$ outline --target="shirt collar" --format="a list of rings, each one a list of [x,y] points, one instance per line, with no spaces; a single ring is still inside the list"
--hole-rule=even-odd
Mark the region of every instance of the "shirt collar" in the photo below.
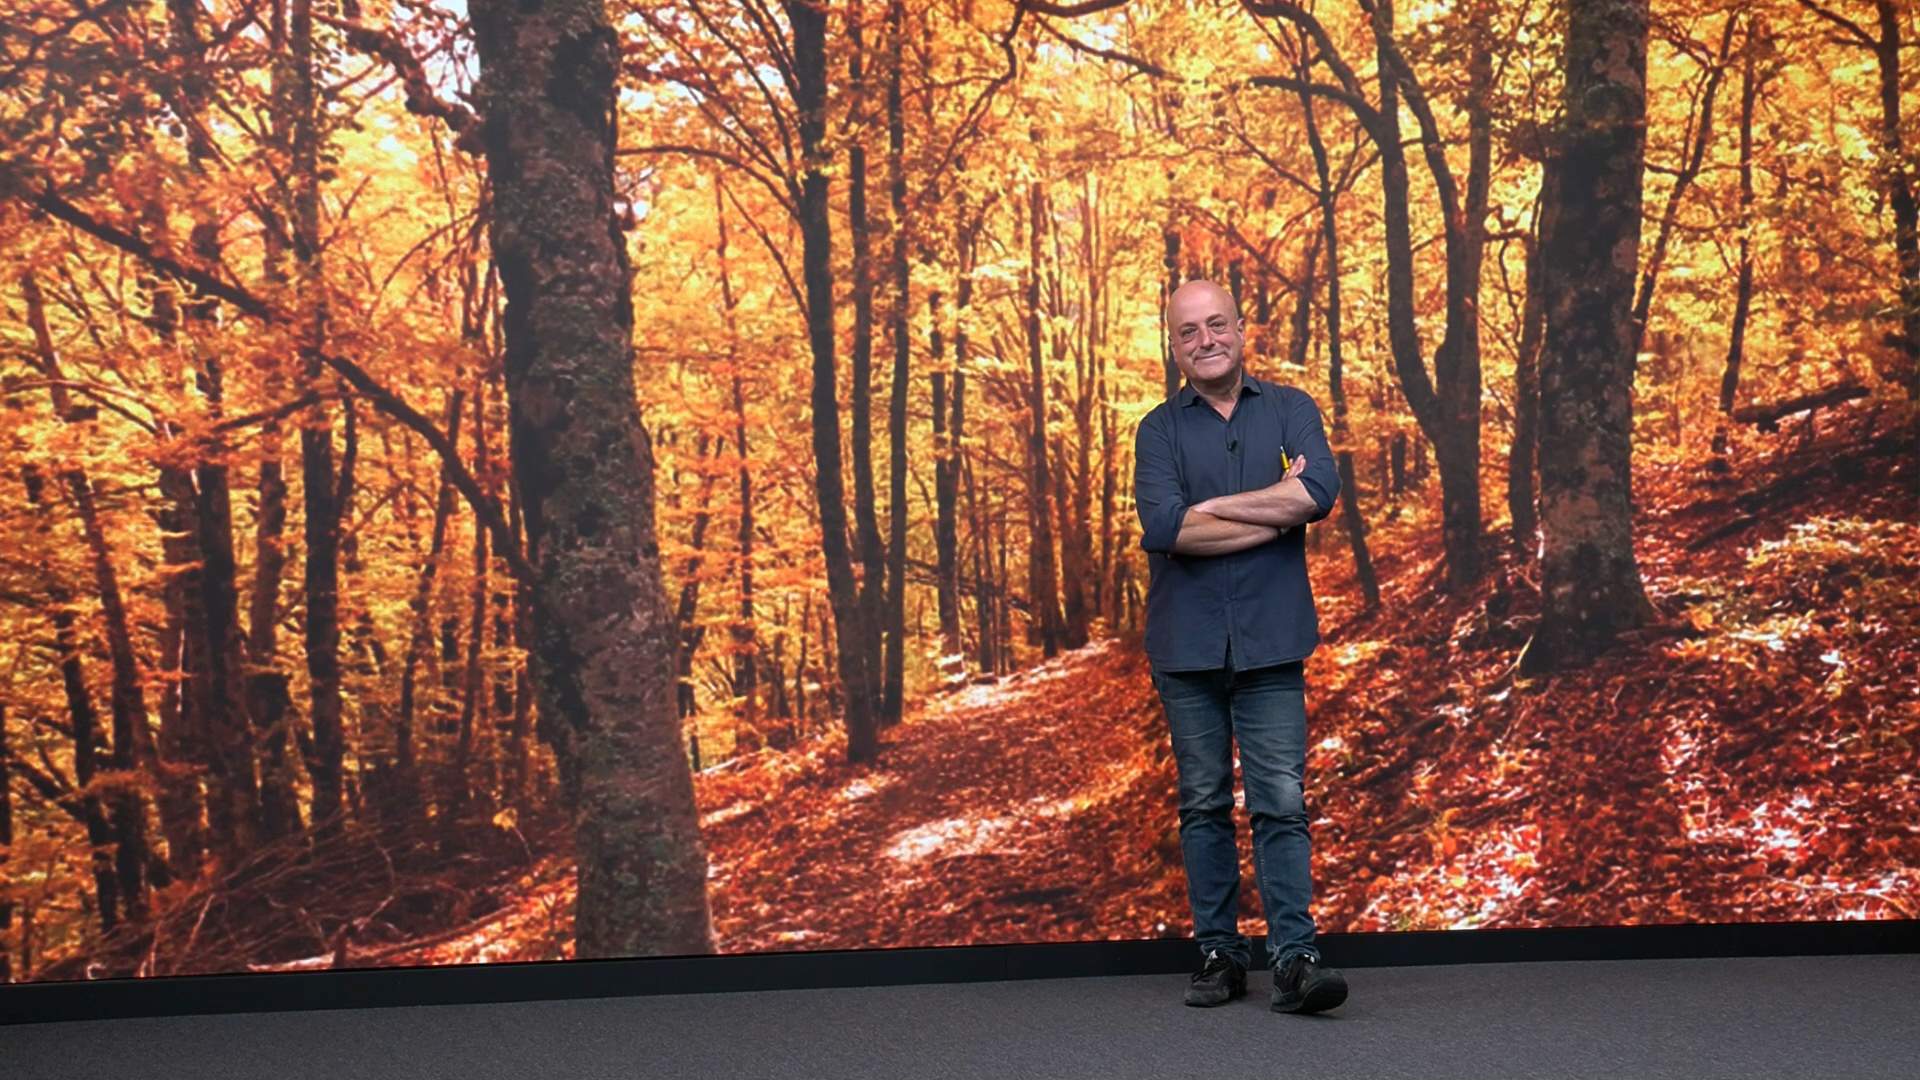
[[[1190,406],[1202,399],[1189,380],[1183,384],[1177,395],[1177,403],[1182,407]],[[1242,386],[1242,396],[1249,393],[1257,395],[1263,392],[1263,384],[1251,374],[1243,371]]]

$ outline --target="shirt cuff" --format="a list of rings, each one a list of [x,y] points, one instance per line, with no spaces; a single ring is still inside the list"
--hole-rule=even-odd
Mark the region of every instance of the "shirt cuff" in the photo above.
[[[1171,554],[1188,507],[1184,500],[1175,498],[1158,507],[1146,517],[1140,544],[1143,550],[1154,553]]]
[[[1319,520],[1331,512],[1335,498],[1335,493],[1329,490],[1323,481],[1304,472],[1300,476],[1301,481],[1318,508],[1314,520]]]

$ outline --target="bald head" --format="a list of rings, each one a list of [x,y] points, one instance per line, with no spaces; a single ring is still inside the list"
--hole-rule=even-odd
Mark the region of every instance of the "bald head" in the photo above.
[[[1241,378],[1245,328],[1232,293],[1211,281],[1193,280],[1177,287],[1169,298],[1165,318],[1173,355],[1179,369],[1199,391],[1210,395],[1236,392]]]
[[[1229,291],[1214,282],[1202,279],[1195,279],[1178,286],[1169,298],[1165,315],[1170,332],[1179,325],[1174,318],[1175,306],[1203,303],[1210,307],[1222,303],[1234,319],[1239,319],[1237,302]]]

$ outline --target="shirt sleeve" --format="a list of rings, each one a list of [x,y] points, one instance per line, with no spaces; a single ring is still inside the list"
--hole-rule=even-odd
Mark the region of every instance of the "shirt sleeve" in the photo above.
[[[1325,434],[1321,412],[1310,395],[1297,389],[1291,397],[1286,427],[1289,441],[1287,451],[1293,456],[1305,455],[1308,464],[1298,477],[1319,508],[1309,521],[1318,521],[1330,515],[1341,488],[1337,464]]]
[[[1134,496],[1142,530],[1140,545],[1143,550],[1154,553],[1171,554],[1188,506],[1180,484],[1172,446],[1165,425],[1167,418],[1162,407],[1141,420],[1136,430]]]

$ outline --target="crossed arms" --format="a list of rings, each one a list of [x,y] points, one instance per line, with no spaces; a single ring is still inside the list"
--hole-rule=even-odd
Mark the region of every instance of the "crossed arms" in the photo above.
[[[1277,538],[1284,530],[1317,517],[1318,505],[1298,477],[1308,462],[1304,455],[1293,459],[1281,480],[1272,485],[1252,491],[1205,500],[1186,508],[1171,551],[1179,555],[1217,556],[1251,548]]]
[[[1187,504],[1174,460],[1173,443],[1163,426],[1144,420],[1136,433],[1135,502],[1142,524],[1141,548],[1151,552],[1202,557],[1225,555],[1266,544],[1294,526],[1322,519],[1330,513],[1341,483],[1316,405],[1306,393],[1293,393],[1288,423],[1295,456],[1281,479],[1268,487]],[[1177,423],[1179,419],[1162,414],[1161,419]]]

